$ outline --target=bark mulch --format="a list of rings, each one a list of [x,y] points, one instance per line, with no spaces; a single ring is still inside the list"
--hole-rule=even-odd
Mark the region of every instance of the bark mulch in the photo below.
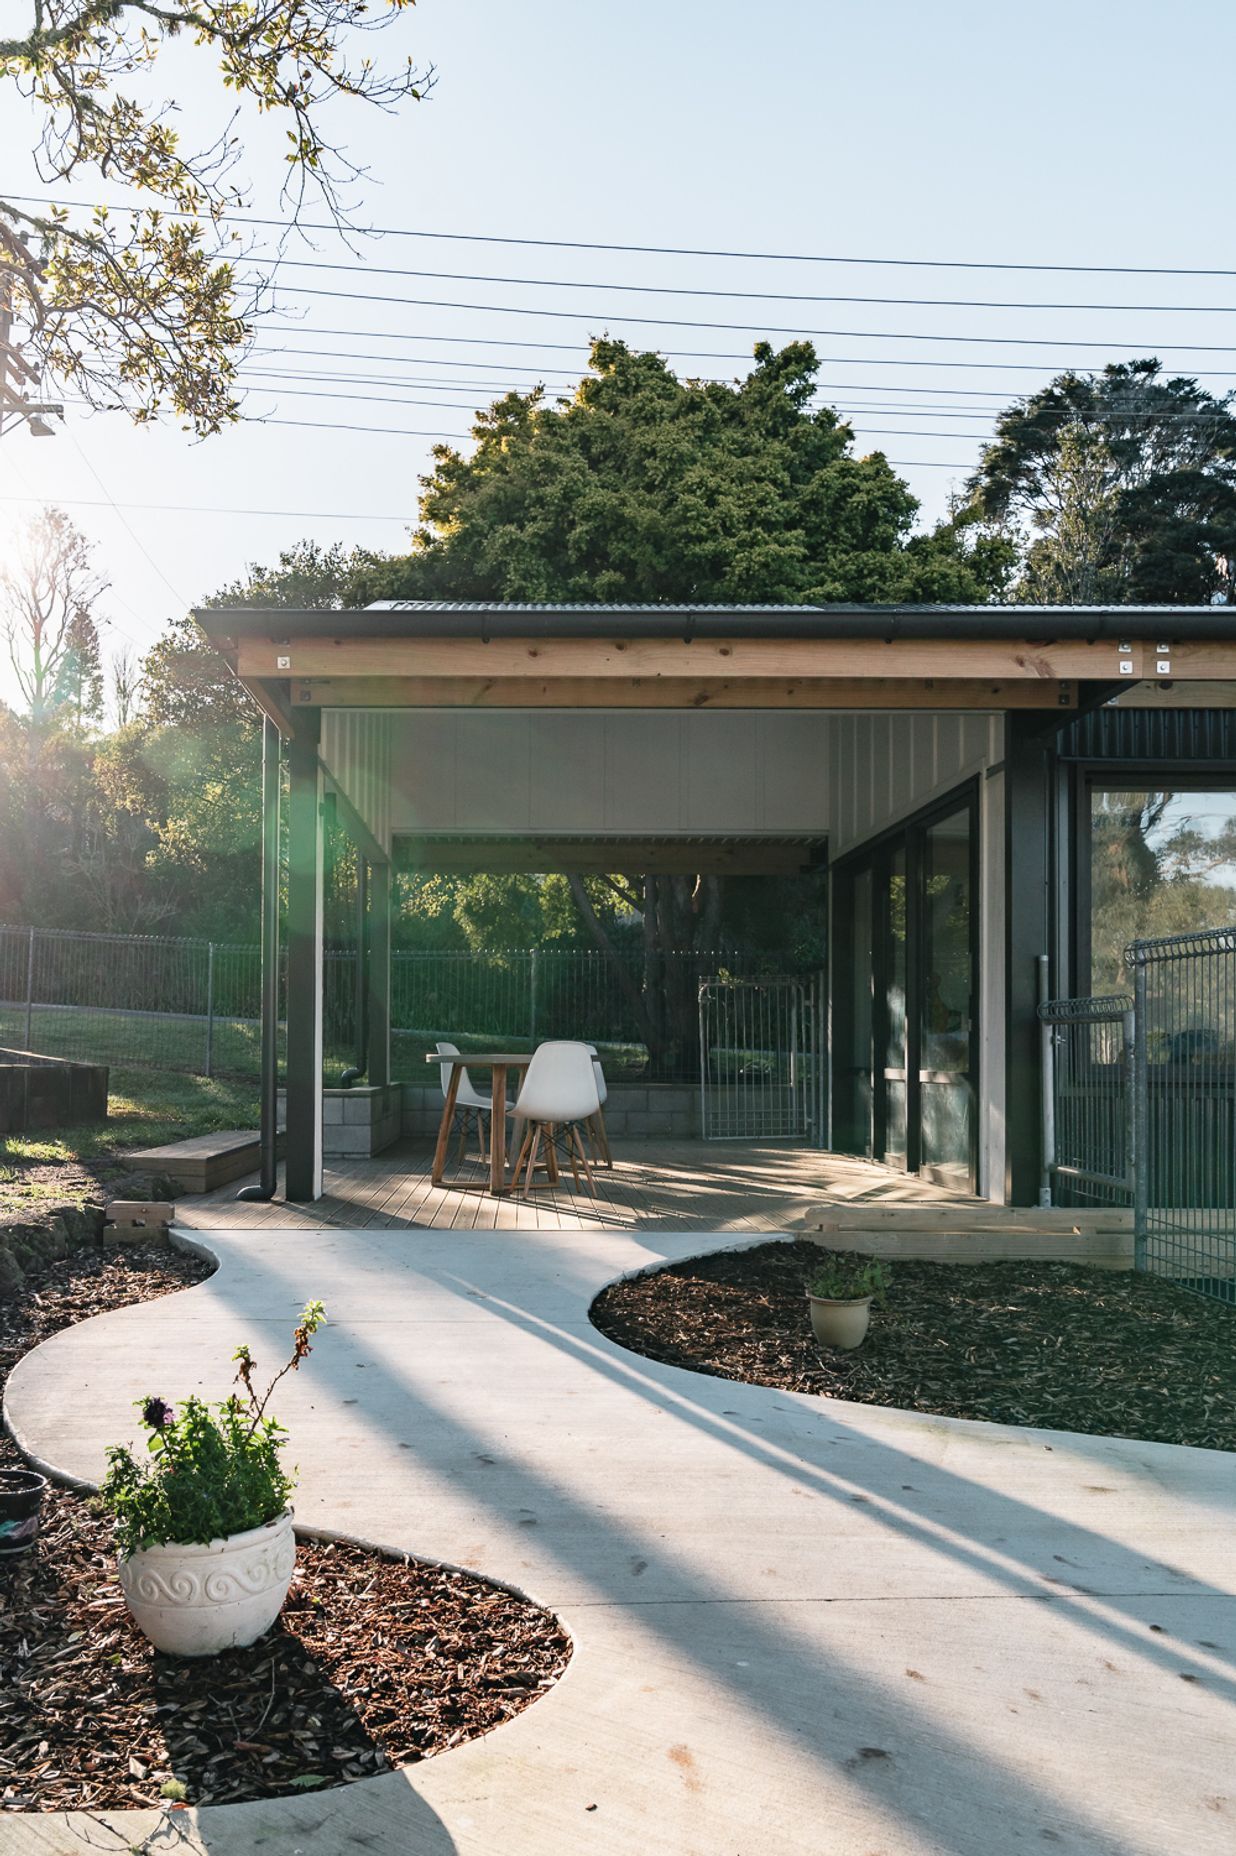
[[[252,1647],[196,1662],[155,1653],[130,1620],[116,1581],[110,1522],[93,1513],[88,1498],[49,1488],[40,1543],[32,1553],[0,1569],[0,1808],[10,1811],[55,1811],[159,1804],[169,1798],[200,1804],[256,1800],[346,1783],[429,1755],[496,1727],[536,1699],[563,1672],[570,1643],[554,1616],[477,1577],[386,1557],[352,1545],[300,1542],[296,1582],[279,1623]],[[169,1292],[210,1274],[210,1265],[164,1247],[81,1253],[48,1267],[23,1295],[0,1310],[0,1371],[46,1334],[90,1314]],[[22,1460],[7,1436],[0,1443],[0,1464],[13,1467]]]
[[[819,1266],[822,1252],[812,1243],[778,1241],[694,1259],[612,1285],[592,1304],[592,1320],[607,1337],[650,1358],[723,1377],[798,1391],[955,1417],[1236,1450],[1236,1309],[1191,1294],[1161,1278],[1060,1263],[945,1264],[897,1261],[885,1306],[874,1310],[868,1339],[853,1353],[816,1350],[803,1287]]]

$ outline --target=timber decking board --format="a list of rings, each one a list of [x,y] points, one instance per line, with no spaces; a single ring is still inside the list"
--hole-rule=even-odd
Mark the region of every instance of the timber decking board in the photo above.
[[[452,1167],[441,1189],[430,1183],[431,1141],[405,1141],[380,1156],[325,1164],[325,1196],[313,1204],[237,1203],[238,1180],[217,1191],[177,1200],[177,1222],[185,1228],[285,1227],[505,1229],[722,1231],[742,1236],[781,1231],[806,1232],[826,1203],[871,1206],[948,1205],[954,1202],[944,1190],[857,1159],[778,1143],[708,1143],[692,1140],[619,1142],[613,1169],[593,1167],[597,1196],[574,1191],[569,1168],[552,1189],[541,1176],[529,1198],[511,1192],[497,1199],[488,1193],[488,1171],[471,1151],[462,1167]]]

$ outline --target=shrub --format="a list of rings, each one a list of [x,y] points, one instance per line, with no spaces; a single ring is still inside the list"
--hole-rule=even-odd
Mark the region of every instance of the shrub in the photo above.
[[[177,1412],[159,1396],[138,1402],[150,1460],[139,1460],[127,1445],[114,1446],[107,1452],[108,1470],[100,1491],[100,1504],[115,1517],[118,1545],[123,1558],[151,1545],[203,1543],[264,1525],[284,1511],[296,1482],[283,1468],[279,1457],[287,1433],[265,1410],[276,1383],[311,1351],[310,1339],[326,1321],[321,1302],[308,1303],[294,1334],[292,1354],[259,1397],[252,1384],[255,1361],[244,1344],[233,1355],[243,1392],[214,1405],[190,1396]]]
[[[878,1302],[883,1300],[891,1280],[891,1271],[888,1265],[877,1259],[837,1256],[823,1265],[807,1284],[808,1294],[837,1301],[855,1300],[871,1296]]]

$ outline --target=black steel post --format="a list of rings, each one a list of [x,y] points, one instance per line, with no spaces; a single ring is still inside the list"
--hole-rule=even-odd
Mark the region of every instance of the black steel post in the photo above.
[[[369,919],[367,1076],[371,1087],[385,1087],[390,1081],[391,961],[392,871],[389,862],[371,864],[369,878]]]
[[[263,720],[260,963],[261,967],[260,1092],[260,1161],[259,1184],[241,1189],[238,1200],[269,1201],[277,1190],[279,985],[280,821],[281,743],[277,727],[269,717]]]
[[[289,773],[287,955],[287,1111],[285,1197],[291,1202],[315,1201],[322,1193],[323,951],[323,793],[319,762],[320,710],[306,707],[294,710],[288,753]]]
[[[1039,1202],[1043,1166],[1041,1104],[1039,996],[1041,956],[1052,953],[1052,801],[1055,729],[1034,713],[1012,711],[1005,715],[1005,1084],[1005,1184],[1007,1203],[1030,1208]]]

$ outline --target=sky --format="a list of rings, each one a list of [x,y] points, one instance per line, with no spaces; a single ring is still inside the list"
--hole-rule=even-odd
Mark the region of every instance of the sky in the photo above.
[[[734,376],[756,340],[811,335],[822,358],[821,395],[852,419],[856,451],[884,450],[935,521],[971,466],[1000,406],[1061,370],[1153,353],[1219,392],[1236,385],[1236,278],[1106,275],[1007,266],[1226,268],[1235,273],[1226,77],[1236,55],[1236,10],[1221,0],[1040,2],[1031,8],[942,0],[931,9],[902,0],[628,0],[621,6],[565,0],[423,0],[366,50],[436,70],[429,99],[387,118],[354,104],[336,109],[332,124],[367,177],[352,190],[357,224],[446,237],[365,237],[350,251],[332,233],[309,235],[288,257],[346,269],[284,269],[245,378],[244,423],[209,441],[69,406],[54,439],[0,438],[0,551],[12,545],[12,524],[44,502],[63,506],[98,545],[107,650],[146,650],[175,615],[302,537],[394,550],[404,546],[435,437],[466,438],[473,410],[510,386],[573,386],[591,335],[607,331],[670,354],[682,374]],[[160,68],[188,141],[206,140],[224,118],[210,58],[180,42]],[[33,118],[8,94],[0,111],[0,193],[35,192]],[[277,215],[281,128],[253,127],[246,164],[256,214]],[[481,240],[567,240],[842,258],[844,263],[575,250]],[[750,301],[706,291],[925,301]],[[118,200],[85,176],[53,197]],[[381,268],[469,274],[466,278],[381,276]]]

